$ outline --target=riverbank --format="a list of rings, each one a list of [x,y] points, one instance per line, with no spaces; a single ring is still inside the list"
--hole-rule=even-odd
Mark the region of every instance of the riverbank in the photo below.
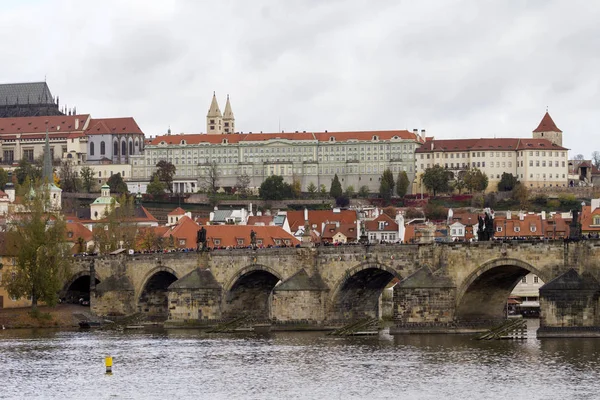
[[[89,308],[78,305],[66,304],[62,304],[52,307],[42,306],[38,307],[39,313],[38,319],[31,315],[31,307],[21,308],[0,309],[0,326],[6,329],[25,328],[69,328],[78,326],[78,319],[72,314],[89,310]]]

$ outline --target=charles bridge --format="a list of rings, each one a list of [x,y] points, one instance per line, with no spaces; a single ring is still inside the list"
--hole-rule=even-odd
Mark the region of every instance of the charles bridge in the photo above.
[[[163,321],[172,326],[210,326],[245,314],[265,320],[280,328],[302,326],[319,329],[337,327],[357,318],[379,315],[380,296],[384,288],[396,277],[393,298],[394,333],[417,332],[458,332],[480,330],[505,319],[505,304],[510,292],[521,278],[531,272],[547,283],[540,291],[541,315],[539,336],[594,335],[600,330],[600,241],[591,240],[578,242],[549,241],[545,242],[492,242],[440,244],[364,245],[304,248],[234,249],[195,253],[122,254],[97,257],[77,257],[72,276],[64,288],[64,293],[90,292],[91,311],[100,316],[121,316],[142,312],[148,319]]]

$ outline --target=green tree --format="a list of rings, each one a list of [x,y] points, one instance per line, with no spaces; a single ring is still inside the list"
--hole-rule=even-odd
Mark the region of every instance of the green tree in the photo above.
[[[435,197],[439,192],[448,192],[450,189],[450,178],[451,172],[446,170],[442,167],[438,165],[434,165],[433,167],[427,168],[423,174],[422,178],[422,182],[428,190],[432,190]]]
[[[0,168],[0,190],[4,190],[5,189],[5,185],[7,184],[9,180],[9,176],[7,172],[4,169]]]
[[[92,168],[88,166],[83,166],[85,167],[82,167],[79,174],[81,179],[83,189],[88,193],[91,193],[94,188],[95,184],[94,176],[95,178],[95,172]]]
[[[351,185],[349,185],[346,189],[344,193],[344,195],[348,197],[348,198],[352,198],[357,195],[356,194],[354,187]]]
[[[459,171],[455,178],[453,185],[453,189],[457,190],[459,195],[466,187],[466,184],[464,180],[465,177],[467,173],[467,171],[462,170],[460,171]]]
[[[478,169],[472,169],[467,172],[464,179],[466,187],[470,192],[482,192],[486,190],[489,181],[487,175]]]
[[[332,198],[336,199],[341,196],[342,196],[343,192],[341,184],[337,175],[336,173],[331,183],[329,194]]]
[[[312,182],[310,182],[307,188],[310,198],[315,198],[316,196],[317,189],[316,185]]]
[[[28,182],[25,192],[29,194],[23,197],[23,208],[25,212],[20,213],[19,221],[7,232],[7,243],[16,253],[14,269],[11,274],[4,274],[3,283],[11,297],[30,297],[34,310],[40,300],[51,306],[57,304],[58,294],[68,274],[72,257],[69,252],[69,248],[64,242],[66,235],[66,224],[61,214],[50,210],[51,201],[48,187],[38,179],[31,186]]]
[[[319,191],[321,199],[322,198],[327,198],[328,194],[326,186],[323,184],[321,184],[320,187]]]
[[[380,195],[386,202],[390,201],[393,194],[393,190],[395,185],[393,174],[391,170],[388,167],[383,173],[380,179]]]
[[[358,193],[358,197],[361,198],[365,199],[369,197],[369,193],[370,193],[369,189],[367,185],[364,185],[360,187]]]
[[[502,173],[501,179],[498,183],[498,191],[511,191],[517,185],[518,181],[518,180],[512,173],[508,173],[504,172],[505,173]]]
[[[37,164],[33,163],[29,163],[26,159],[22,158],[19,162],[18,166],[15,170],[15,174],[17,181],[19,185],[23,185],[28,177],[32,183],[33,182],[41,178],[42,176],[41,168]]]
[[[276,175],[271,175],[262,183],[259,189],[259,195],[261,199],[266,200],[277,200],[288,199],[292,197],[292,186],[285,182],[282,176]]]
[[[157,175],[159,180],[164,183],[167,189],[172,193],[173,191],[173,178],[176,172],[176,168],[171,162],[164,160],[160,160],[156,165],[157,169],[155,175]]]
[[[403,198],[407,193],[410,183],[407,173],[405,171],[401,171],[398,175],[396,186],[396,193],[399,197]]]
[[[301,186],[301,182],[300,178],[296,175],[294,175],[292,181],[291,190],[292,188],[292,193],[294,198],[300,198],[302,194]]]
[[[60,167],[58,175],[59,179],[60,188],[65,192],[78,192],[81,185],[81,181],[74,170],[71,160],[65,160],[60,162]]]
[[[148,184],[146,191],[153,196],[160,196],[164,194],[165,192],[165,184],[159,180],[159,178],[157,174],[156,173],[153,177],[152,181]]]
[[[118,174],[114,174],[108,179],[107,184],[110,186],[111,192],[115,193],[124,194],[128,193],[128,189],[126,184],[123,180],[120,173],[116,173]]]

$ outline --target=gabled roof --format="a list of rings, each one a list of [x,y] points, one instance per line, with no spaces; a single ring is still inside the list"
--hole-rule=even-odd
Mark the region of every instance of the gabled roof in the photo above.
[[[177,207],[177,208],[167,214],[168,216],[172,216],[185,215],[186,212],[181,207]]]
[[[562,132],[556,125],[552,119],[548,112],[546,112],[537,128],[532,132]]]
[[[274,217],[270,215],[263,215],[259,216],[252,216],[248,217],[247,225],[270,225],[273,221]]]
[[[14,83],[0,84],[0,106],[9,105],[15,105],[40,104],[53,105],[55,102],[48,86],[46,82],[29,82],[27,83]]]
[[[356,223],[357,216],[356,215],[356,211],[352,210],[340,210],[339,212],[335,212],[332,210],[309,210],[308,213],[309,225],[316,225],[316,229],[320,231],[323,223],[329,222],[352,223]],[[299,228],[304,226],[304,211],[288,211],[287,216],[291,231],[295,233]]]
[[[357,233],[356,224],[352,223],[346,224],[340,224],[338,227],[336,223],[325,224],[325,228],[322,234],[322,238],[325,239],[332,240],[335,235],[339,233],[343,234],[347,239],[352,241],[357,239]]]
[[[365,227],[367,231],[376,232],[384,232],[391,231],[398,232],[398,225],[396,221],[386,214],[383,213],[373,220],[365,222]],[[382,229],[379,228],[379,223],[384,221],[384,228]]]
[[[462,139],[432,140],[427,142],[415,150],[415,153],[442,152],[458,152],[490,150],[499,151],[513,151],[525,149],[563,150],[568,149],[554,144],[547,139],[535,138],[480,138],[478,139]]]
[[[39,134],[36,136],[27,136],[27,138],[34,139],[32,138],[43,139],[46,129],[46,121],[50,138],[57,136],[63,136],[72,132],[83,132],[85,124],[89,118],[89,115],[86,114],[82,115],[69,115],[47,116],[26,117],[0,118],[0,136],[7,138],[3,135],[32,134]],[[76,124],[76,119],[79,120],[77,129],[75,128]]]
[[[67,237],[67,241],[72,242],[77,242],[78,239],[81,238],[86,242],[92,240],[93,235],[91,231],[81,223],[76,221],[74,222],[67,222],[66,225]]]
[[[215,211],[214,212],[212,222],[218,222],[222,223],[226,222],[226,219],[231,217],[233,210],[217,210]]]
[[[122,117],[120,118],[113,118],[91,119],[87,129],[85,131],[86,135],[103,134],[144,134],[136,122],[133,117]]]

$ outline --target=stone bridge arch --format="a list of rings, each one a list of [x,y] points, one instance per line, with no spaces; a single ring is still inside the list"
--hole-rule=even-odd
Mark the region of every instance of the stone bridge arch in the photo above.
[[[62,301],[69,303],[77,303],[82,298],[89,301],[90,299],[90,288],[91,278],[90,271],[85,269],[76,272],[67,279],[59,295]],[[100,284],[100,281],[96,275],[94,285]]]
[[[487,321],[505,318],[504,308],[508,297],[521,278],[529,273],[533,273],[540,277],[544,282],[548,282],[552,277],[546,271],[539,269],[527,262],[520,259],[503,257],[487,261],[466,277],[457,288],[455,304],[456,309],[455,318],[459,321]]]
[[[270,305],[272,292],[278,282],[283,281],[285,277],[279,272],[270,267],[263,264],[250,264],[237,271],[227,282],[224,286],[224,292],[222,302],[222,307],[224,316],[245,315],[250,315],[254,317],[268,319],[270,312]]]
[[[328,306],[328,315],[330,320],[347,320],[366,316],[379,317],[380,313],[379,306],[379,299],[385,287],[395,278],[402,280],[402,277],[397,270],[388,265],[375,261],[366,261],[357,265],[346,271],[343,275],[335,284],[329,297]]]
[[[180,278],[179,274],[173,269],[167,266],[160,265],[147,272],[142,279],[140,286],[135,289],[135,307],[137,311],[146,314],[147,319],[160,321],[168,319],[168,293],[167,288],[174,282]]]

